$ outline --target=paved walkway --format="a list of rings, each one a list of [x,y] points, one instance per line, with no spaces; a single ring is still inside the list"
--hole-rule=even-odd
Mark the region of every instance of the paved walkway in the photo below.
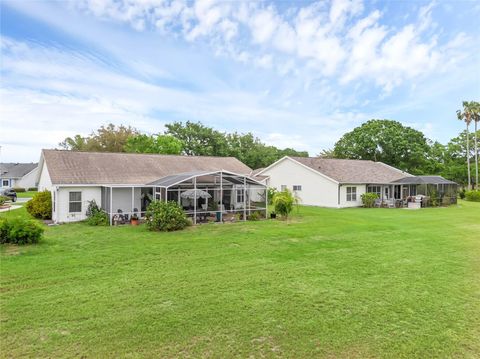
[[[32,199],[33,198],[17,198],[17,203],[25,203]]]
[[[21,206],[16,205],[12,205],[8,208],[2,208],[1,207],[0,212],[8,212],[8,211],[17,209],[23,207]]]

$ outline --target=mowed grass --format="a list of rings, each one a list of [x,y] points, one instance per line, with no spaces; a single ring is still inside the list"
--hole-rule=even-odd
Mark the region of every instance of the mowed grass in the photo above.
[[[302,207],[289,222],[271,221],[201,226],[174,233],[150,233],[143,227],[97,228],[79,224],[48,227],[42,244],[28,247],[1,247],[1,356],[6,357],[238,357],[417,358],[480,357],[480,203],[461,202],[458,206],[413,211],[398,209],[327,209]],[[27,215],[22,208],[7,216]]]
[[[20,198],[31,198],[38,192],[36,191],[27,191],[25,192],[17,192],[17,197]]]

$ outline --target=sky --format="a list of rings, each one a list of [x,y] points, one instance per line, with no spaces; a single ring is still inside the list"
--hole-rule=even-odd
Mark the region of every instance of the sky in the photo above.
[[[129,125],[149,134],[163,132],[165,124],[175,121],[198,121],[222,131],[251,132],[268,144],[308,151],[313,156],[330,147],[345,133],[370,119],[391,119],[423,131],[428,138],[445,143],[463,129],[463,124],[455,118],[462,100],[480,100],[480,1],[369,0],[295,1],[216,1],[148,0],[8,1],[0,0],[1,22],[0,93],[0,162],[38,162],[41,148],[55,148],[65,137],[77,134],[87,135],[101,126],[109,123]]]

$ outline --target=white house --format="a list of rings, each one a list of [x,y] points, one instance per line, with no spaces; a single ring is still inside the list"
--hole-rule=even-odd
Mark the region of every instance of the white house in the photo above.
[[[7,188],[22,188],[26,189],[36,187],[36,180],[38,168],[38,163],[0,163],[0,187]]]
[[[280,190],[287,188],[293,191],[300,200],[301,204],[337,208],[362,206],[361,195],[367,192],[375,192],[383,199],[400,199],[412,194],[415,186],[411,186],[392,183],[406,177],[415,177],[410,174],[380,162],[367,161],[361,160],[331,159],[304,157],[292,157],[286,156],[274,163],[268,167],[255,172],[256,178],[263,181],[267,186],[276,188]]]
[[[149,202],[153,199],[178,202],[192,218],[195,224],[197,220],[205,220],[207,216],[214,216],[218,213],[220,220],[230,216],[241,216],[245,219],[251,211],[266,211],[266,186],[248,176],[253,171],[234,157],[211,157],[144,154],[81,152],[57,150],[43,150],[39,163],[39,171],[37,177],[39,190],[49,190],[52,194],[52,219],[56,222],[69,222],[85,220],[88,203],[93,200],[109,214],[110,220],[120,213],[127,218],[134,213],[143,217]],[[194,196],[202,196],[196,200],[187,196],[188,191]]]

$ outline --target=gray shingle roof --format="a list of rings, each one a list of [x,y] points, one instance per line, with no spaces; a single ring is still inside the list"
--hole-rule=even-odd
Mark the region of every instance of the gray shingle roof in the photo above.
[[[306,166],[311,168],[341,183],[360,183],[385,184],[402,178],[411,176],[410,174],[380,162],[365,160],[331,159],[308,157],[290,157]]]
[[[21,178],[33,170],[38,166],[38,163],[0,163],[0,177],[5,178]]]
[[[116,184],[143,185],[157,180],[166,176],[182,173],[200,171],[210,171],[225,170],[240,174],[249,174],[252,170],[236,158],[230,157],[186,156],[146,154],[91,152],[80,152],[60,150],[43,150],[43,154],[51,180],[53,184]]]

